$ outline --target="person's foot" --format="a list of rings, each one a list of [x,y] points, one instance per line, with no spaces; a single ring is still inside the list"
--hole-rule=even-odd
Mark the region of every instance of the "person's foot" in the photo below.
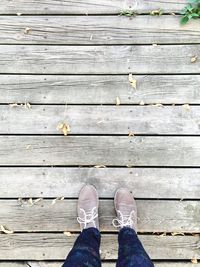
[[[85,185],[81,190],[79,194],[78,205],[78,215],[77,220],[80,224],[81,230],[86,229],[92,227],[99,229],[98,209],[99,202],[98,198],[98,194],[97,191],[94,186],[90,185]]]
[[[137,231],[137,208],[136,203],[131,192],[127,189],[125,188],[121,188],[116,191],[114,199],[114,203],[117,216],[112,222],[114,227],[119,227],[121,228],[126,227],[130,227],[136,231]]]

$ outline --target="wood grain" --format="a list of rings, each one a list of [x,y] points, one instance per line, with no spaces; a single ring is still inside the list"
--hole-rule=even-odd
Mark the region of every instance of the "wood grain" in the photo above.
[[[3,74],[7,73],[30,74],[34,73],[37,74],[118,74],[126,74],[130,73],[141,74],[167,74],[172,73],[177,74],[186,73],[190,74],[199,73],[200,65],[200,59],[193,63],[191,63],[191,59],[195,56],[200,57],[200,45],[169,45],[154,46],[150,45],[138,46],[58,46],[40,46],[8,45],[2,45],[0,51],[0,73]]]
[[[69,0],[42,0],[39,2],[36,0],[20,0],[22,1],[15,0],[11,1],[7,0],[1,0],[0,13],[3,14],[14,14],[18,13],[29,14],[82,14],[113,14],[120,13],[122,10],[130,8],[135,10],[139,12],[148,12],[152,10],[158,9],[162,9],[166,12],[178,12],[185,7],[187,1],[179,0],[173,1],[175,0],[153,0],[147,1],[143,0],[139,1],[130,0],[132,1],[124,0],[126,1],[116,0],[103,0],[100,2],[97,0],[81,0],[77,1]]]
[[[16,200],[0,200],[0,221],[1,225],[4,225],[15,232],[52,232],[75,231],[79,231],[80,227],[76,220],[77,212],[77,200],[55,200],[41,200],[34,204],[28,200],[24,200],[20,201]],[[138,216],[138,232],[161,232],[178,233],[182,232],[187,233],[195,233],[200,232],[200,201],[187,201],[145,200],[137,200]],[[112,224],[112,221],[116,216],[113,203],[113,200],[100,200],[100,207],[99,215],[100,223],[100,227],[101,231],[118,231],[118,229],[114,228]]]
[[[23,136],[0,136],[0,161],[1,165],[62,165],[68,166],[71,165],[87,165],[126,166],[186,166],[199,166],[200,148],[200,137],[130,137],[108,136]]]
[[[46,233],[42,234],[33,234],[29,233],[29,234],[0,235],[1,248],[0,253],[0,259],[5,260],[64,260],[69,251],[73,245],[77,235],[73,235],[68,237],[63,234]],[[199,236],[168,236],[144,235],[139,237],[148,253],[152,259],[187,259],[198,258],[200,257],[199,250]],[[103,235],[102,238],[101,255],[102,259],[111,259],[115,260],[117,256],[117,235]]]
[[[196,104],[200,104],[200,92],[199,88],[200,80],[200,76],[198,75],[133,75],[133,78],[137,80],[137,90],[133,89],[129,82],[128,75],[100,75],[102,76],[94,75],[87,76],[81,75],[66,75],[0,75],[0,88],[1,94],[0,103],[23,103],[27,102],[40,104],[41,103],[82,104],[116,104],[116,97],[118,96],[122,104],[137,104],[143,101],[148,104],[160,103],[169,104],[182,104],[187,103]]]
[[[186,106],[132,106],[68,106],[70,105],[62,106],[33,106],[30,108],[23,106],[13,107],[6,105],[4,106],[0,106],[0,120],[0,134],[64,134],[57,127],[62,123],[66,123],[70,125],[70,134],[123,134],[128,135],[129,133],[140,134],[165,134],[167,135],[172,134],[181,135],[188,134],[192,135],[200,133],[200,107],[194,106],[190,107]]]
[[[1,16],[0,25],[0,43],[19,44],[104,44],[156,44],[165,43],[170,44],[179,43],[199,43],[200,33],[200,26],[198,21],[194,20],[184,26],[180,24],[180,16],[139,16],[132,18],[120,16],[47,16],[15,16]],[[27,28],[31,29],[27,34],[26,30]]]
[[[59,196],[64,196],[70,198],[77,198],[80,190],[86,183],[94,184],[97,189],[100,197],[107,198],[113,197],[117,187],[128,187],[133,193],[136,198],[159,198],[196,199],[200,199],[200,173],[198,168],[142,168],[63,168],[50,168],[36,168],[32,167],[8,168],[0,167],[0,198],[17,198],[21,197],[26,198],[31,198],[48,197],[55,198]]]

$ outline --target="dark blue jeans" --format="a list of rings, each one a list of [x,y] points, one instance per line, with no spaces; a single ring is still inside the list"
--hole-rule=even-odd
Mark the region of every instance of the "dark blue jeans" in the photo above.
[[[99,251],[100,245],[100,238],[101,240],[100,232],[95,228],[89,228],[84,230],[83,230],[75,242],[73,249],[70,252],[63,266],[64,267],[100,267],[101,263]],[[119,267],[152,267],[154,266],[151,260],[144,249],[137,235],[134,230],[128,227],[125,227],[120,230],[118,238],[119,246],[118,258],[116,266]]]

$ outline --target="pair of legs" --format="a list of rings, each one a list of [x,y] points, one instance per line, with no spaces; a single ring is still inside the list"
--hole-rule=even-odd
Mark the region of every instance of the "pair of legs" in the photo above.
[[[77,219],[80,224],[82,232],[77,239],[64,264],[63,267],[100,267],[101,263],[99,249],[100,251],[100,240],[101,238],[99,230],[98,209],[99,204],[97,191],[92,185],[85,185],[80,192],[78,203],[78,217]],[[131,193],[126,189],[118,189],[115,195],[114,203],[117,216],[112,222],[114,227],[119,227],[120,229],[118,237],[119,249],[118,254],[117,267],[152,267],[154,266],[152,262],[143,247],[137,235],[137,210],[135,201]]]

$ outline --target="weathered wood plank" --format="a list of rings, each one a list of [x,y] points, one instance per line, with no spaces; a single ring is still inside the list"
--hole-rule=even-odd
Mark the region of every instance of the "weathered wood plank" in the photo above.
[[[55,106],[32,106],[30,109],[25,106],[12,107],[7,105],[0,106],[0,122],[0,134],[64,134],[57,128],[60,123],[65,122],[69,124],[71,129],[69,134],[129,134],[130,132],[136,134],[188,134],[192,135],[196,134],[200,134],[200,106],[191,106],[188,111],[188,106],[105,106]]]
[[[77,1],[71,0],[42,0],[39,2],[36,0],[22,0],[20,1],[16,0],[12,1],[6,0],[1,0],[0,13],[3,14],[15,14],[19,12],[25,14],[80,14],[113,14],[120,13],[124,9],[131,8],[140,12],[148,12],[155,9],[161,9],[167,12],[179,12],[185,5],[187,1],[183,0],[164,0],[152,0],[148,1],[144,0],[137,1],[133,0],[127,0],[123,1],[119,0],[103,0],[100,2],[97,0],[81,0]]]
[[[24,136],[0,136],[0,165],[63,165],[67,166],[72,165],[97,165],[101,164],[109,166],[123,166],[127,165],[138,166],[200,166],[199,158],[200,156],[200,137],[130,137],[108,136]]]
[[[35,261],[21,262],[17,261],[17,262],[12,261],[12,262],[7,261],[4,261],[0,262],[0,267],[61,267],[63,263],[64,262],[58,261]],[[154,262],[154,266],[157,267],[200,267],[200,263],[195,264],[187,262],[182,262],[184,261],[178,262],[168,262],[162,261],[164,262]],[[116,265],[115,263],[111,262],[105,262],[105,260],[102,264],[103,267],[115,267]]]
[[[33,205],[29,201],[7,200],[0,200],[0,224],[4,225],[15,232],[52,232],[73,231],[79,231],[80,229],[76,219],[77,213],[77,200],[57,200],[55,204],[52,204],[52,200],[41,200]],[[167,232],[171,233],[174,232],[195,233],[200,232],[200,201],[187,201],[145,200],[137,200],[138,214],[138,232]],[[113,203],[113,200],[101,200],[99,214],[101,231],[118,231],[118,229],[114,228],[112,224],[112,221],[116,216]]]
[[[63,260],[73,245],[77,235],[73,235],[68,237],[63,234],[43,233],[45,234],[33,234],[29,233],[26,234],[0,235],[0,241],[1,245],[0,256],[1,260]],[[200,243],[199,236],[155,236],[142,235],[140,238],[144,246],[152,259],[187,259],[198,258],[200,257],[199,244]],[[117,235],[103,235],[102,238],[101,255],[102,259],[116,259],[117,255]]]
[[[67,17],[59,16],[28,16],[24,17],[2,16],[0,22],[0,43],[19,44],[101,44],[137,44],[168,43],[199,43],[200,33],[200,28],[199,21],[195,20],[184,26],[180,25],[180,16],[138,16],[133,18],[108,16],[71,16]],[[31,30],[27,33],[25,29],[28,27]]]
[[[132,76],[137,80],[137,90],[133,90],[133,88],[129,82],[128,75],[110,75],[100,76],[96,75],[86,76],[75,76],[71,75],[67,76],[59,75],[0,75],[0,88],[1,94],[0,103],[23,103],[27,102],[34,103],[89,104],[116,104],[116,96],[118,96],[122,104],[137,104],[143,101],[148,104],[157,103],[171,104],[174,103],[180,104],[187,103],[200,104],[200,92],[199,88],[200,80],[200,75],[136,75]]]
[[[200,65],[200,60],[198,60],[194,63],[191,63],[191,58],[195,56],[200,57],[200,45],[168,45],[154,46],[150,45],[138,46],[58,46],[35,46],[13,45],[1,45],[0,54],[0,73],[4,74],[6,73],[47,74],[106,74],[127,74],[133,72],[137,74],[151,74],[172,73],[176,74],[187,73],[199,73]]]
[[[6,168],[2,167],[0,170],[0,197],[3,198],[20,198],[18,197],[29,198],[48,197],[55,198],[59,196],[71,197],[72,198],[78,197],[78,194],[83,185],[87,183],[94,184],[98,191],[100,197],[109,198],[113,196],[117,187],[127,187],[134,192],[133,193],[136,198],[167,198],[190,199],[200,199],[200,173],[199,169],[191,168],[166,168],[84,168],[33,168],[29,167],[23,168]]]

